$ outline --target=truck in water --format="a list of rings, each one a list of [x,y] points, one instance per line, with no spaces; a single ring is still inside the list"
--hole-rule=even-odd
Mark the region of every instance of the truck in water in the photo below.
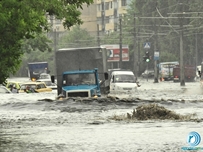
[[[185,81],[190,82],[195,81],[196,73],[196,67],[191,65],[186,65],[184,69],[184,71]],[[179,82],[180,80],[180,68],[178,65],[174,67],[173,70],[173,81],[175,82]]]
[[[30,62],[32,63],[28,63],[28,76],[30,79],[31,80],[37,80],[39,79],[41,74],[44,73],[48,75],[49,74],[48,63],[46,62]]]
[[[163,62],[159,63],[159,77],[161,81],[164,81],[173,80],[173,68],[177,65],[179,65],[179,62],[178,61],[175,61],[171,62]]]
[[[57,50],[55,56],[56,67],[57,89],[57,94],[60,95],[62,94],[65,97],[86,97],[101,96],[101,93],[104,93],[108,87],[109,86],[106,86],[105,80],[108,79],[107,69],[106,64],[107,64],[106,59],[106,49],[99,47],[85,47],[83,48],[66,48]],[[54,80],[55,76],[52,76],[52,80]],[[82,80],[85,79],[87,80]]]
[[[63,96],[64,97],[101,97],[100,82],[98,75],[98,69],[96,68],[92,70],[83,70],[67,71],[63,72],[62,76],[61,93]],[[105,78],[108,79],[108,77]]]

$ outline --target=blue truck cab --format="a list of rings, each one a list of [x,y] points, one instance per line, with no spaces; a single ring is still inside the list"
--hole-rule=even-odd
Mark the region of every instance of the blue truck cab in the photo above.
[[[100,97],[101,95],[100,85],[100,81],[98,75],[98,69],[96,68],[92,70],[85,70],[67,71],[63,72],[62,76],[61,89],[61,94],[65,97],[96,97],[94,96]],[[58,83],[60,83],[59,81]]]

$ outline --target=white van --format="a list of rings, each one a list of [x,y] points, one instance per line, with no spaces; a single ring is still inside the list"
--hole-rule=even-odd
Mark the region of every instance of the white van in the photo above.
[[[135,93],[137,90],[138,85],[136,81],[136,77],[135,77],[133,72],[131,71],[114,71],[111,73],[110,80],[110,94],[116,94]]]

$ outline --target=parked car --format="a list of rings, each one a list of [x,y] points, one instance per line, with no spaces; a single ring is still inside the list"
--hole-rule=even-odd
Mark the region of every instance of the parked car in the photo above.
[[[0,94],[3,93],[11,93],[11,91],[7,88],[6,87],[1,85],[0,88]]]
[[[28,83],[24,83],[21,85],[21,89],[20,87],[19,93],[22,93],[26,92],[26,91],[29,87],[29,91],[30,90],[33,92],[39,92],[37,93],[44,92],[50,92],[53,90],[50,88],[48,88],[44,82],[26,82]]]
[[[154,77],[154,69],[146,69],[142,74],[143,79],[144,78],[148,78],[146,77],[150,78]]]

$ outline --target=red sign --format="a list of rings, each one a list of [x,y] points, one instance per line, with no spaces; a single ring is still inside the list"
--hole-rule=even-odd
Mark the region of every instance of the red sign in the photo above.
[[[119,62],[120,60],[120,49],[119,45],[101,45],[107,49],[107,61],[110,62]],[[122,61],[129,61],[129,51],[128,46],[124,45],[123,47],[122,45]]]

